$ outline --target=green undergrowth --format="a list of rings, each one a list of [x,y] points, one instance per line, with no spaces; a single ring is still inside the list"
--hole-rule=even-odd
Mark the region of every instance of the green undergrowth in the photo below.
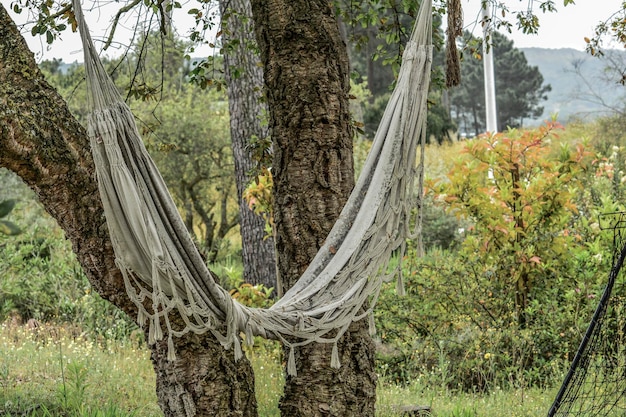
[[[152,417],[161,416],[155,393],[155,378],[147,349],[140,343],[125,341],[103,344],[84,338],[75,327],[40,324],[31,328],[8,321],[0,325],[0,416],[48,417],[57,416],[80,417]],[[521,389],[507,391],[497,389],[486,394],[459,393],[425,387],[419,379],[405,386],[398,386],[381,377],[378,384],[377,401],[377,417],[399,416],[398,408],[403,405],[431,406],[434,417],[500,417],[504,415],[515,417],[540,416],[545,414],[555,394],[553,390]],[[259,341],[247,354],[255,370],[259,415],[263,417],[279,416],[278,405],[284,381],[279,345],[272,342]]]
[[[20,326],[9,321],[0,326],[0,416],[68,416],[72,417],[93,416],[113,417],[132,416],[155,416],[160,414],[154,390],[155,378],[149,359],[149,353],[135,344],[127,342],[100,344],[82,337],[76,328],[43,325]]]

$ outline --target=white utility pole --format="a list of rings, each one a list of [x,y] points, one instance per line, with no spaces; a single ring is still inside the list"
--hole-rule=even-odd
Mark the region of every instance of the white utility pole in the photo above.
[[[482,10],[483,18],[483,56],[484,72],[485,94],[486,116],[486,131],[493,134],[497,132],[497,119],[496,106],[495,83],[493,57],[494,52],[491,33],[490,24],[491,14],[490,12],[491,6],[488,1]]]

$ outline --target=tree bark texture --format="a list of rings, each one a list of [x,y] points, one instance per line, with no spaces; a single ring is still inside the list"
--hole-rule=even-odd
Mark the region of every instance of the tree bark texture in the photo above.
[[[255,50],[256,41],[254,35],[250,0],[220,0],[220,8],[222,16],[229,16],[223,23],[223,38],[225,43],[235,40],[240,41],[233,51],[226,48],[224,59],[225,75],[227,83],[230,117],[230,126],[240,218],[240,232],[242,240],[242,254],[244,269],[244,282],[276,288],[276,266],[274,240],[272,236],[266,236],[264,219],[251,210],[243,198],[243,194],[251,179],[250,173],[256,168],[250,148],[253,138],[264,139],[269,135],[268,128],[262,122],[263,115],[267,113],[266,105],[262,102],[263,84],[263,70],[258,64],[260,59]]]
[[[256,34],[263,64],[274,156],[273,165],[276,237],[279,285],[290,288],[306,268],[328,234],[354,185],[352,150],[353,133],[349,109],[349,67],[346,45],[342,38],[330,2],[323,0],[252,0]],[[374,348],[365,323],[354,323],[339,344],[341,369],[330,368],[331,346],[314,343],[296,350],[297,377],[287,377],[284,394],[279,405],[283,416],[374,416],[376,377],[374,367]]]
[[[4,7],[0,3],[0,166],[10,169],[22,178],[28,186],[34,190],[43,206],[58,223],[72,243],[73,249],[93,288],[103,297],[131,316],[136,318],[136,309],[127,296],[120,271],[115,266],[113,252],[94,175],[94,167],[85,130],[70,113],[64,101],[44,79],[22,37]],[[152,346],[152,358],[157,377],[157,396],[165,416],[256,416],[253,374],[249,363],[245,358],[235,363],[232,351],[225,351],[210,334],[174,338],[178,359],[171,362],[166,360],[167,350],[166,342]]]

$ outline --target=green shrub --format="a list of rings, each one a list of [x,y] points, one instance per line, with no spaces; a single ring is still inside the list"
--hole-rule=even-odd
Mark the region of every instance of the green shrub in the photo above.
[[[0,201],[0,234],[8,235],[8,236],[20,234],[21,232],[20,228],[12,222],[5,219],[15,207],[16,201],[17,200],[11,199],[10,200]]]
[[[230,291],[231,296],[240,303],[250,307],[261,308],[265,308],[269,307],[273,304],[274,300],[271,295],[273,288],[268,288],[260,284],[254,285],[247,283],[243,283]]]
[[[222,261],[213,263],[209,265],[210,269],[218,279],[220,285],[227,290],[231,290],[237,287],[243,283],[243,265],[240,257],[228,256]]]
[[[427,195],[424,200],[423,224],[422,235],[425,250],[444,249],[442,250],[457,249],[462,240],[462,235],[463,231],[468,225],[452,214],[446,212],[445,206],[433,199],[431,195]]]
[[[568,145],[561,145],[556,155],[550,141],[557,126],[549,124],[536,130],[520,131],[514,130],[489,136],[484,136],[468,142],[463,153],[448,175],[448,181],[431,182],[431,187],[436,193],[436,198],[446,202],[448,210],[472,224],[463,243],[462,251],[470,257],[477,255],[486,272],[492,275],[502,296],[512,296],[518,324],[523,328],[527,322],[526,312],[534,286],[545,286],[545,278],[562,268],[569,247],[575,244],[573,235],[568,229],[577,210],[574,201],[577,192],[582,189],[582,175],[591,162],[590,153],[580,144],[573,149]]]
[[[0,322],[12,317],[19,322],[25,322],[32,319],[42,322],[71,323],[92,337],[102,340],[122,340],[138,333],[134,321],[121,311],[92,291],[89,283],[74,255],[68,242],[53,228],[27,229],[20,236],[5,239],[0,246],[0,274],[3,278],[0,282]],[[47,235],[46,239],[40,236]]]
[[[597,272],[589,275],[592,282],[570,279],[571,275],[553,276],[545,279],[554,283],[549,287],[535,287],[531,294],[531,302],[527,310],[527,327],[521,328],[518,324],[512,297],[506,296],[507,287],[492,277],[491,271],[485,270],[479,259],[448,251],[431,251],[425,258],[418,258],[411,251],[404,261],[405,297],[398,297],[392,285],[386,286],[381,292],[375,314],[379,345],[378,354],[379,372],[392,382],[405,384],[418,379],[428,387],[473,392],[486,392],[497,388],[546,387],[555,382],[572,358],[595,307],[595,298],[602,289],[602,280],[597,277],[609,273],[606,265],[591,264],[585,259],[585,267]]]

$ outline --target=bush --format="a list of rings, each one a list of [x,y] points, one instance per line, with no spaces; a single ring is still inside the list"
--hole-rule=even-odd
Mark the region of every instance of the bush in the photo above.
[[[445,207],[433,199],[429,194],[424,200],[423,224],[422,237],[425,251],[437,249],[447,250],[452,249],[458,249],[458,245],[462,242],[462,234],[467,224],[451,214],[446,212]]]
[[[555,284],[548,289],[535,289],[531,295],[532,302],[527,311],[527,327],[519,328],[512,298],[505,296],[507,288],[491,277],[489,271],[485,271],[479,259],[448,251],[431,251],[425,258],[417,258],[413,251],[404,261],[405,297],[398,297],[391,285],[386,287],[381,292],[375,314],[379,345],[378,354],[379,372],[392,381],[405,384],[418,379],[428,386],[475,392],[484,392],[499,388],[512,388],[534,386],[545,387],[552,384],[572,358],[595,307],[596,297],[602,290],[602,281],[597,275],[605,276],[608,271],[603,265],[585,263],[586,268],[596,272],[579,281],[571,279],[571,275],[550,276]]]
[[[127,315],[93,292],[87,279],[71,250],[69,243],[59,233],[57,228],[28,228],[19,236],[4,238],[0,243],[0,274],[3,278],[0,282],[0,323],[11,317],[14,321],[23,322],[33,319],[41,322],[70,323],[78,327],[89,336],[101,340],[121,340],[127,338],[137,330],[137,326]],[[42,235],[49,236],[43,239]]]
[[[471,256],[477,253],[485,271],[498,281],[502,296],[512,295],[518,324],[522,329],[527,323],[526,311],[531,300],[530,296],[534,287],[547,285],[545,278],[562,269],[568,248],[575,245],[575,238],[568,228],[577,209],[574,203],[575,196],[582,188],[581,175],[591,161],[590,154],[581,144],[573,148],[563,144],[556,156],[550,146],[556,125],[549,124],[536,130],[524,131],[510,130],[505,133],[482,137],[467,143],[463,157],[458,160],[448,175],[448,181],[431,182],[431,187],[436,193],[436,198],[446,202],[449,211],[470,222],[472,226],[463,243],[463,252]]]

